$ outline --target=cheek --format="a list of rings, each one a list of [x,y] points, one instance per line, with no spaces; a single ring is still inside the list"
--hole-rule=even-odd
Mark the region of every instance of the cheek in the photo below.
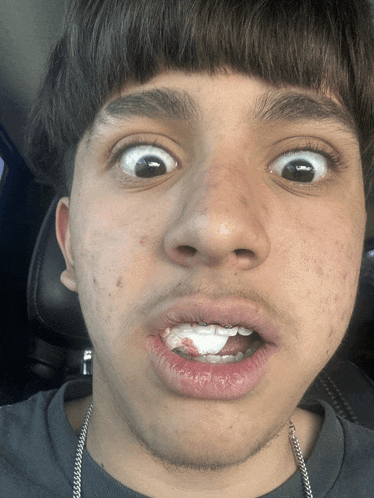
[[[95,217],[83,219],[79,225],[83,228],[75,232],[80,234],[72,238],[76,277],[80,302],[85,319],[92,338],[96,335],[100,336],[100,331],[105,330],[107,339],[109,334],[115,337],[123,325],[123,311],[129,308],[146,283],[152,271],[154,265],[151,249],[154,245],[154,235],[151,230],[147,230],[147,224],[133,218],[131,223],[124,219],[119,219],[101,214]]]
[[[344,244],[338,241],[331,245],[331,253],[327,247],[324,252],[322,251],[314,266],[310,269],[314,274],[314,284],[310,292],[315,294],[317,314],[314,318],[315,323],[320,324],[320,330],[326,334],[328,331],[327,340],[333,344],[336,341],[340,342],[348,326],[353,309],[357,288],[361,255],[361,251],[354,250],[351,244]],[[323,323],[326,324],[325,328],[321,328]]]
[[[364,223],[338,223],[339,219],[331,220],[322,227],[305,227],[298,232],[303,234],[295,245],[289,248],[288,255],[284,254],[284,258],[286,270],[283,274],[283,285],[293,300],[293,313],[298,325],[298,339],[303,346],[304,351],[315,351],[316,355],[330,357],[340,343],[347,329],[354,305],[356,296],[362,251],[364,228]]]

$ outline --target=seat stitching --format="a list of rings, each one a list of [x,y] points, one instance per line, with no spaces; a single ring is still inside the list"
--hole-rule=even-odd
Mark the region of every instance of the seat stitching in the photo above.
[[[339,402],[328,386],[326,382],[325,382],[320,375],[319,380],[325,389],[326,392],[331,399],[332,403],[336,410],[338,414],[344,418],[347,418],[346,414],[342,408]]]
[[[344,396],[334,381],[330,378],[328,374],[325,374],[328,379],[339,395],[342,401],[349,413],[351,418],[354,423],[358,423],[358,419],[354,412],[353,408],[349,405],[348,400],[346,400]]]

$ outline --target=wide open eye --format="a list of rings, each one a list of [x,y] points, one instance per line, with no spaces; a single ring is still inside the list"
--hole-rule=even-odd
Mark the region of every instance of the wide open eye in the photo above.
[[[131,176],[134,176],[140,178],[150,178],[168,173],[177,167],[177,161],[166,151],[159,147],[148,145],[140,145],[131,147],[124,151],[120,159],[119,164],[123,171]]]
[[[294,151],[281,156],[274,161],[270,167],[270,171],[277,174],[282,177],[293,182],[308,183],[316,181],[323,177],[328,173],[329,167],[329,162],[322,154],[310,151]]]

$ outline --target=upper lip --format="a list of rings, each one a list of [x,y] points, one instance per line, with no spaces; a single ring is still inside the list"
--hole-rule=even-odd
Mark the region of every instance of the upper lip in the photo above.
[[[217,324],[223,326],[231,325],[236,326],[241,326],[253,330],[258,333],[265,342],[276,344],[279,342],[279,332],[269,315],[262,307],[255,303],[239,298],[223,298],[218,300],[214,300],[198,297],[185,297],[174,301],[170,306],[165,308],[156,316],[150,320],[147,325],[147,329],[154,335],[159,335],[167,328],[183,323],[204,322]]]

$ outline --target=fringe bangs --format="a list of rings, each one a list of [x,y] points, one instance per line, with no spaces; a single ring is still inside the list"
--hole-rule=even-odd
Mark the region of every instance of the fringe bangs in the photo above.
[[[331,91],[339,96],[361,130],[373,129],[374,99],[374,39],[370,4],[367,0],[347,2],[335,0],[165,0],[73,0],[66,16],[64,35],[53,51],[46,80],[31,114],[28,144],[29,156],[37,168],[57,189],[60,184],[65,196],[71,183],[72,167],[64,160],[65,168],[61,170],[61,161],[67,150],[75,150],[84,133],[90,128],[98,111],[108,97],[129,82],[145,83],[165,68],[190,72],[207,71],[212,73],[227,66],[236,71],[261,78],[276,86],[289,85],[325,91]],[[363,150],[368,150],[368,144],[363,144]],[[70,164],[72,154],[67,158]]]

